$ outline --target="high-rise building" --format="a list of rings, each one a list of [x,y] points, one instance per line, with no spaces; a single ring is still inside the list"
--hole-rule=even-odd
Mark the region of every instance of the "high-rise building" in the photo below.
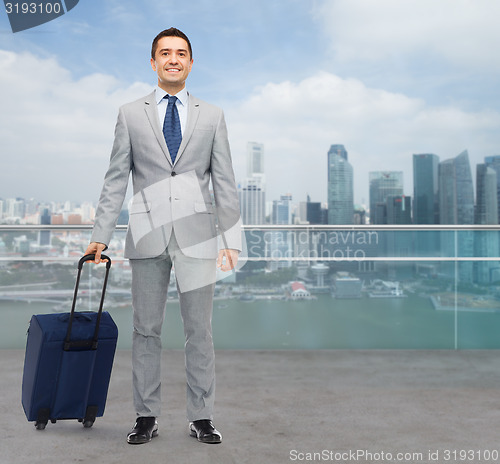
[[[39,230],[38,243],[41,246],[51,245],[51,234],[50,230]],[[51,225],[51,216],[50,212],[48,208],[44,207],[41,211],[40,218],[40,225]]]
[[[67,224],[75,225],[80,224],[82,224],[82,216],[79,214],[72,213],[67,215]]]
[[[261,178],[247,178],[242,184],[238,185],[238,191],[241,213],[242,222],[246,225],[261,225],[265,223],[265,193]]]
[[[279,230],[270,232],[267,236],[271,239],[266,241],[267,248],[266,255],[271,258],[267,269],[272,270],[291,266],[292,262],[288,260],[281,260],[282,258],[292,256],[292,236],[286,231]],[[272,224],[281,225],[291,224],[291,206],[292,194],[281,195],[280,200],[274,200],[272,207],[272,215],[271,220]]]
[[[324,212],[320,202],[307,202],[306,208],[306,214],[307,222],[314,225],[321,224],[326,224]]]
[[[413,209],[413,224],[439,224],[438,197],[438,176],[439,156],[432,154],[413,154],[413,184],[414,188]],[[424,231],[420,230],[415,232],[415,247],[416,255],[422,257],[439,255],[440,241],[440,235],[439,231]],[[417,263],[417,268],[426,269],[428,272],[435,273],[434,265],[425,263]]]
[[[438,224],[438,174],[439,156],[432,154],[413,154],[413,184],[414,188],[413,203],[413,222],[416,224]]]
[[[57,213],[53,213],[51,216],[51,224],[54,225],[63,225],[64,223],[64,221],[63,214]]]
[[[387,224],[387,208],[386,201],[389,196],[401,196],[404,194],[403,189],[403,171],[375,171],[369,173],[370,216],[370,224]]]
[[[95,209],[92,204],[92,203],[88,202],[84,202],[79,209],[80,213],[82,217],[82,223],[89,223],[93,221],[95,214]]]
[[[377,171],[369,173],[369,194],[370,210],[369,215],[371,224],[388,224],[390,220],[395,220],[396,212],[392,207],[395,203],[389,199],[403,198],[403,172],[399,171]],[[393,256],[397,255],[394,244],[399,232],[388,231],[378,232],[379,240],[376,251],[379,256]],[[395,265],[389,262],[381,263],[378,267],[379,272],[385,272],[388,278],[392,279],[397,272]],[[391,218],[388,217],[388,201],[390,204],[391,212],[390,210]]]
[[[438,169],[438,182],[439,212],[440,224],[474,224],[474,191],[469,159],[467,149],[456,157],[440,163]],[[474,250],[474,237],[472,231],[459,231],[458,234],[446,232],[441,232],[441,253],[446,257],[452,257],[458,255],[464,257],[472,257]],[[460,262],[458,268],[459,280],[463,282],[473,282],[473,269],[472,262]],[[451,278],[454,278],[454,263],[442,263],[441,267],[444,274]]]
[[[355,205],[354,210],[354,224],[358,225],[365,224],[366,224],[366,210],[364,206],[360,205]]]
[[[498,208],[498,217],[500,221],[500,155],[496,155],[494,156],[485,157],[485,163],[487,167],[491,168],[496,171],[497,177],[497,187],[496,192]]]
[[[323,224],[327,224],[327,216],[328,210],[322,207],[322,204],[319,202],[312,202],[310,197],[311,196],[307,195],[307,202],[299,202],[297,214],[295,218],[295,223],[302,224],[309,224],[314,225]]]
[[[478,164],[476,170],[476,201],[475,220],[476,224],[488,224],[493,225],[498,224],[497,176],[496,171],[485,164]],[[474,231],[474,244],[475,256],[479,257],[498,256],[499,248],[499,240],[497,231]],[[499,279],[497,271],[499,265],[490,261],[478,261],[474,263],[474,279],[477,283],[484,284],[488,284]]]
[[[402,195],[389,195],[386,200],[386,216],[388,224],[411,224],[412,221],[411,216],[411,197]]]
[[[265,145],[253,142],[248,142],[247,147],[247,177],[259,177],[263,178],[265,174],[264,165],[264,146]]]
[[[343,145],[332,145],[328,153],[328,224],[353,224],[354,204],[353,181],[353,168],[347,159],[348,155]]]
[[[476,168],[476,198],[475,221],[476,224],[498,224],[498,202],[496,193],[497,191],[497,175],[496,171],[485,164],[478,164]]]
[[[26,211],[26,206],[25,202],[23,198],[14,198],[16,199],[11,198],[6,200],[6,204],[5,217],[14,218],[19,218],[21,219],[25,217]]]
[[[408,257],[412,255],[413,251],[413,232],[406,230],[392,230],[380,232],[381,245],[385,248],[386,256],[398,257]],[[412,223],[411,206],[411,197],[402,195],[389,195],[386,200],[386,218],[387,224],[403,225]],[[386,269],[389,280],[398,280],[402,278],[410,278],[413,273],[413,264],[410,262],[394,262],[388,261],[381,266],[381,270]]]
[[[30,199],[25,200],[25,216],[32,215],[34,215],[38,213],[38,203],[34,198],[30,198]]]
[[[247,147],[247,177],[238,187],[238,193],[240,202],[241,216],[243,224],[250,225],[255,225],[264,224],[266,216],[265,203],[265,184],[264,161],[264,145],[253,142],[248,142]]]
[[[439,219],[441,224],[474,224],[474,194],[472,177],[467,149],[456,157],[442,162],[439,165],[438,171],[439,199]]]
[[[291,205],[290,205],[292,198],[292,194],[287,194],[285,195],[281,195],[280,200],[274,200],[272,207],[272,213],[271,224],[291,224]]]
[[[346,161],[348,160],[348,153],[345,148],[344,145],[340,144],[332,144],[328,152],[328,156],[334,155],[339,156],[342,158]]]

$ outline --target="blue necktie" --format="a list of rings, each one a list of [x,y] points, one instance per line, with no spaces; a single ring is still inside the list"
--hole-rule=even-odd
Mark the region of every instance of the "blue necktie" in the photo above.
[[[182,138],[180,121],[176,105],[177,97],[167,95],[163,98],[168,98],[168,103],[164,121],[163,130],[164,137],[171,157],[172,163],[174,163]]]

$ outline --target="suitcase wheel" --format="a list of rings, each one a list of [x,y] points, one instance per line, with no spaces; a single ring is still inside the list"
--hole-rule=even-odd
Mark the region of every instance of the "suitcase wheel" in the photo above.
[[[37,430],[44,430],[50,418],[50,409],[46,408],[42,408],[38,410],[37,419],[35,423],[35,426]]]
[[[58,421],[55,419],[51,419],[51,423],[54,424]]]
[[[94,422],[95,421],[87,419],[83,421],[83,427],[86,428],[91,428],[93,426]]]
[[[83,422],[83,426],[86,428],[91,428],[94,423],[97,416],[98,411],[98,407],[96,406],[88,406],[86,412],[85,418],[81,420]]]
[[[35,424],[36,429],[39,430],[44,430],[46,428],[47,422],[41,422],[37,421]]]

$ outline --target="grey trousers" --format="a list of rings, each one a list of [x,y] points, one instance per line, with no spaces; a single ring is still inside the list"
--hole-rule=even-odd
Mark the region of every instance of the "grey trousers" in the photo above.
[[[215,260],[197,259],[185,256],[179,248],[173,234],[169,244],[163,255],[148,259],[131,259],[132,280],[133,328],[132,362],[134,407],[138,416],[161,416],[161,330],[164,318],[168,287],[172,265],[175,269],[185,336],[185,360],[187,384],[187,420],[213,419],[213,412],[215,388],[215,359],[211,326],[216,267]]]

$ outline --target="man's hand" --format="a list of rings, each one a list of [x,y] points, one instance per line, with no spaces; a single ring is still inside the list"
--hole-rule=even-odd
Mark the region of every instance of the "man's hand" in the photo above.
[[[238,259],[239,251],[234,249],[221,249],[218,256],[217,263],[217,267],[224,271],[224,272],[229,271],[236,267]]]
[[[85,255],[91,254],[95,254],[95,263],[98,264],[102,262],[107,262],[107,260],[101,260],[101,255],[104,250],[106,247],[106,245],[101,243],[95,242],[91,242],[85,251]]]

